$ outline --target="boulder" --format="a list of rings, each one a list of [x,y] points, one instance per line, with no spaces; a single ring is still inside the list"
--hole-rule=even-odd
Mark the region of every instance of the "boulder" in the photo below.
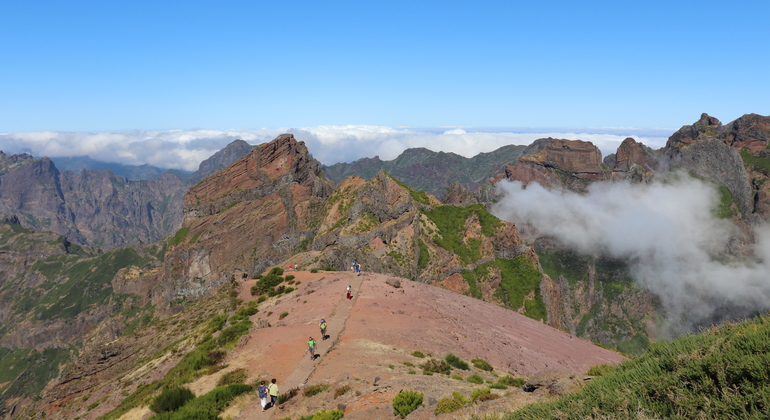
[[[539,372],[532,376],[528,382],[522,387],[525,392],[547,392],[553,395],[560,396],[580,390],[583,386],[583,381],[582,376],[570,371],[558,369],[552,369]]]

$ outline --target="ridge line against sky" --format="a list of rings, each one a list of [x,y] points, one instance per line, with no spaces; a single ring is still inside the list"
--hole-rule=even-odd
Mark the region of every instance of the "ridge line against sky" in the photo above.
[[[157,131],[175,127],[307,127],[356,125],[399,127],[680,127],[704,111],[728,122],[746,113],[770,114],[770,84],[764,82],[770,63],[770,1],[751,0],[729,3],[705,0],[626,2],[603,0],[584,2],[558,0],[537,2],[495,1],[340,1],[228,2],[119,0],[109,2],[32,0],[0,4],[0,132],[55,131],[84,132]]]
[[[25,132],[0,134],[0,149],[7,154],[27,153],[38,158],[45,156],[52,158],[86,156],[98,161],[134,165],[147,164],[166,169],[197,170],[199,164],[234,140],[241,139],[253,145],[268,142],[284,132],[293,133],[297,139],[306,143],[311,154],[323,164],[330,165],[340,162],[351,162],[361,158],[378,156],[384,160],[392,160],[408,148],[424,147],[436,152],[452,152],[468,158],[512,144],[528,145],[538,138],[549,137],[590,141],[600,148],[603,156],[613,152],[628,135],[655,149],[662,147],[673,130],[605,129],[595,133],[550,131],[535,129],[528,132],[508,132],[455,128],[416,129],[379,126],[352,126],[324,126],[282,129],[240,130],[214,130],[210,129],[82,133],[78,132]]]

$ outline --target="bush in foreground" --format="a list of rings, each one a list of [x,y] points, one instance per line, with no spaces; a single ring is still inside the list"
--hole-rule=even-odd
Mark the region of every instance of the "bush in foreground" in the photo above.
[[[394,414],[399,416],[403,419],[414,410],[423,405],[423,394],[415,391],[403,390],[393,398],[393,404]]]
[[[154,413],[159,413],[177,410],[187,402],[195,398],[194,393],[189,389],[185,387],[175,387],[173,388],[166,388],[156,397],[153,400],[149,407]]]

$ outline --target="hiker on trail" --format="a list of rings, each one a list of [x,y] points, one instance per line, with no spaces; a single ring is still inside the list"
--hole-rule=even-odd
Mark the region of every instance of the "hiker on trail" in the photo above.
[[[322,336],[322,340],[325,340],[326,338],[326,332],[327,324],[325,320],[326,319],[321,319],[319,326]]]
[[[357,263],[355,266],[355,272],[358,274],[360,274],[360,266],[361,268],[360,264]]]
[[[274,377],[271,381],[271,383],[268,387],[268,393],[270,397],[271,401],[270,406],[271,408],[275,406],[276,403],[278,398],[279,392],[278,386],[276,384],[276,380]]]
[[[311,360],[314,360],[315,356],[315,351],[316,341],[311,337],[309,337],[308,344],[310,355]]]
[[[352,299],[351,287],[349,284],[346,289],[347,291],[346,299]]]
[[[356,263],[354,260],[351,265],[351,271],[355,271]]]
[[[268,388],[265,384],[265,382],[263,379],[257,389],[258,390],[258,394],[262,408],[263,413],[264,412],[267,405],[268,393]]]

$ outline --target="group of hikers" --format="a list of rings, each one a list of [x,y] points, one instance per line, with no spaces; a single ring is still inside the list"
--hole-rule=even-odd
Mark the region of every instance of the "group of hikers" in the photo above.
[[[275,406],[277,402],[279,390],[274,377],[267,386],[263,380],[257,388],[258,394],[263,412]],[[311,361],[315,359],[316,341],[312,336],[310,336],[307,343]],[[319,327],[322,339],[325,340],[330,337],[326,334],[327,328],[327,322],[322,318],[319,323]],[[352,290],[350,284],[346,288],[346,299],[352,299]],[[360,266],[354,262],[351,269],[354,270],[358,273],[360,273]]]
[[[263,413],[268,408],[274,407],[277,402],[279,390],[274,377],[266,387],[264,379],[257,388],[258,394],[262,408]],[[271,399],[268,403],[268,396]]]

